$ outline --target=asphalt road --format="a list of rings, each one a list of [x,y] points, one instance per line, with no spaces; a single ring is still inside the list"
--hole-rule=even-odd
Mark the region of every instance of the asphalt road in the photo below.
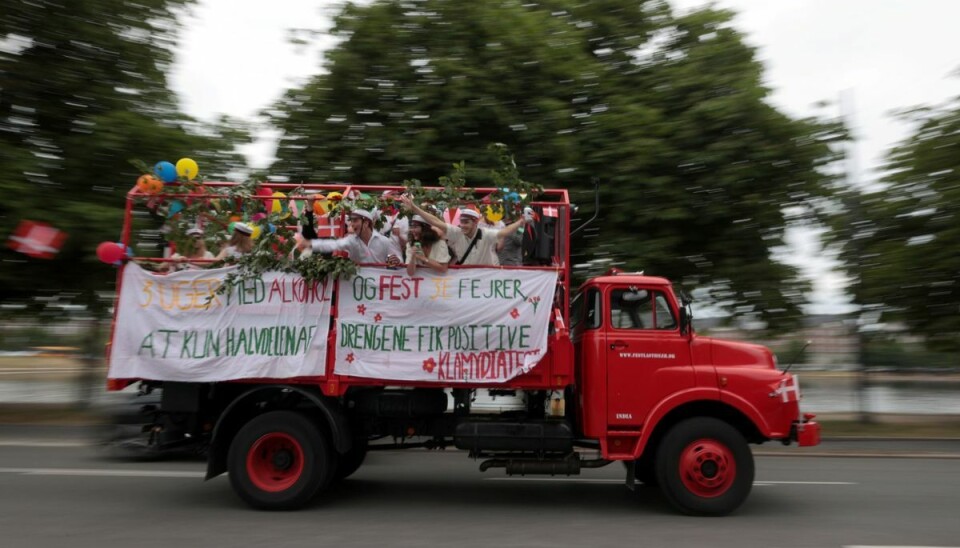
[[[888,443],[880,441],[824,444],[819,454],[799,456],[758,447],[757,480],[749,500],[736,514],[722,518],[693,518],[677,515],[654,490],[643,487],[633,494],[622,486],[623,468],[616,464],[572,478],[508,478],[498,471],[478,472],[477,464],[460,452],[372,452],[365,467],[307,509],[286,514],[250,511],[233,493],[225,476],[204,483],[202,461],[135,462],[111,460],[71,431],[54,429],[33,437],[33,429],[0,428],[0,546],[7,548],[29,547],[356,546],[671,546],[723,547],[960,546],[960,458],[960,442],[941,441]]]

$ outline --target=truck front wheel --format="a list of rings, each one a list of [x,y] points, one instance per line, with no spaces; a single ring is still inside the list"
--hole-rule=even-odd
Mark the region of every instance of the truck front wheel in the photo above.
[[[658,449],[655,464],[657,479],[664,495],[670,503],[683,512],[692,515],[725,515],[739,507],[749,495],[754,479],[754,463],[752,453],[742,434],[728,423],[713,418],[698,417],[685,420],[675,425],[664,437]]]
[[[232,487],[239,497],[254,508],[270,510],[296,509],[308,503],[321,488],[329,484],[335,469],[335,463],[330,445],[317,425],[304,415],[291,411],[272,411],[256,417],[243,426],[231,443],[228,455],[228,471]]]

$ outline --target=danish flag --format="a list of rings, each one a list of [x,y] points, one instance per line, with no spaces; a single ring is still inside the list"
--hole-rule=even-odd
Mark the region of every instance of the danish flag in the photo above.
[[[67,234],[45,223],[23,220],[9,238],[8,244],[11,249],[34,258],[51,259],[57,254],[62,246]]]
[[[545,206],[543,209],[543,217],[553,217],[555,218],[559,216],[557,208],[552,206]]]
[[[781,395],[782,402],[786,403],[790,401],[800,401],[799,379],[793,376],[793,383],[789,377],[781,380],[776,390],[769,395],[774,396]]]

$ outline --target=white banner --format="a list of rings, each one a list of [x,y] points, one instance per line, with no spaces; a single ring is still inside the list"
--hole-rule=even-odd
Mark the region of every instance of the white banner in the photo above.
[[[412,278],[403,270],[363,267],[354,279],[339,283],[335,373],[370,378],[447,383],[501,383],[533,369],[546,352],[549,319],[558,275],[553,271],[513,270],[493,268],[449,270],[444,276],[420,268]]]
[[[215,294],[227,275],[236,268],[186,270],[165,275],[152,274],[132,262],[125,267],[110,357],[109,377],[175,381],[207,382],[249,378],[283,378],[325,375],[326,345],[330,322],[330,299],[332,284],[304,281],[299,275],[270,272],[257,279],[234,286],[228,294]]]

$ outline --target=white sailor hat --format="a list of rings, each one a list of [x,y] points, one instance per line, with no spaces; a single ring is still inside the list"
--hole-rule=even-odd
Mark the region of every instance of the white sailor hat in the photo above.
[[[363,218],[372,221],[374,220],[374,216],[372,212],[362,209],[353,209],[349,214],[350,218],[355,216]]]
[[[467,207],[462,207],[460,211],[461,216],[471,217],[475,219],[481,219],[481,213],[475,209]]]

